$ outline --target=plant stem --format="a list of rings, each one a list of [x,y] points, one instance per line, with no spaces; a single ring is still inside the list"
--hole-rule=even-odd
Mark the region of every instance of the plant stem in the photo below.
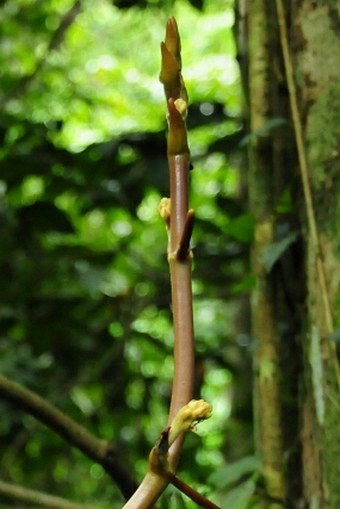
[[[183,239],[183,235],[188,235],[186,228],[188,213],[188,182],[189,160],[188,154],[169,155],[171,202],[170,229],[169,252],[168,254],[171,280],[174,333],[174,376],[168,424],[171,423],[178,410],[192,399],[194,363],[193,322],[191,276],[191,256],[189,250],[183,255],[180,249],[181,244],[188,244],[188,239]],[[183,438],[180,438],[169,451],[169,461],[172,468],[176,468]]]
[[[193,324],[191,279],[191,260],[192,256],[189,248],[193,219],[193,211],[188,211],[189,177],[190,156],[187,141],[187,134],[185,120],[187,95],[181,73],[180,42],[176,20],[172,17],[167,21],[165,42],[161,44],[162,64],[160,79],[164,86],[164,90],[167,103],[169,130],[167,144],[167,149],[170,178],[170,211],[164,211],[163,216],[169,229],[168,256],[171,284],[173,318],[174,328],[174,374],[168,422],[169,426],[179,410],[192,399],[194,363]],[[136,492],[126,504],[123,509],[146,509],[152,506],[169,483],[169,477],[161,472],[157,473],[149,471]],[[183,442],[184,435],[180,435],[169,449],[168,460],[170,469],[175,471],[177,466]]]
[[[194,490],[187,484],[176,476],[174,475],[171,479],[171,483],[178,489],[196,503],[200,506],[205,509],[220,509],[219,507],[204,496],[199,493],[195,490]]]

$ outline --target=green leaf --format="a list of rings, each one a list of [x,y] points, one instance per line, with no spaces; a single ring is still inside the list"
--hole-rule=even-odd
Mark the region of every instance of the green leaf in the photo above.
[[[256,276],[252,274],[248,274],[239,281],[232,286],[232,292],[236,294],[242,293],[248,291],[254,287],[256,282]]]
[[[255,492],[256,486],[254,479],[252,478],[241,484],[227,493],[223,500],[223,507],[227,507],[229,509],[247,509]]]
[[[255,456],[247,456],[233,463],[220,468],[209,477],[209,482],[217,487],[217,488],[222,489],[233,483],[239,481],[243,476],[252,474],[256,471],[259,465],[259,459]]]
[[[269,274],[275,264],[283,255],[287,250],[296,240],[298,236],[298,231],[293,231],[288,234],[282,239],[278,241],[274,242],[270,244],[265,248],[263,253],[261,257],[261,262]]]
[[[254,234],[254,224],[255,224],[253,216],[249,212],[241,215],[230,221],[228,225],[228,233],[237,240],[241,242],[246,244],[250,244],[253,240]]]
[[[281,195],[275,208],[276,212],[282,214],[286,213],[291,212],[293,208],[293,204],[292,197],[290,189],[286,189]]]

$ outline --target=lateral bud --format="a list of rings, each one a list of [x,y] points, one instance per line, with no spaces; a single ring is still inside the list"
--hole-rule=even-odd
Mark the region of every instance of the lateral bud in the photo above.
[[[187,140],[187,133],[186,128],[185,121],[182,114],[180,110],[184,108],[184,101],[180,99],[176,100],[177,107],[174,100],[171,97],[168,101],[168,123],[169,127],[168,140],[168,155],[174,155],[189,154],[189,150]],[[179,104],[178,101],[182,101]],[[186,109],[186,103],[185,105],[185,111]]]

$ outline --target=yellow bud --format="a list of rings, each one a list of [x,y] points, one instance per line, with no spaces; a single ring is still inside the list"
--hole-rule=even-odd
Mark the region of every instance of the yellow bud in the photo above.
[[[161,217],[167,222],[170,220],[171,204],[170,198],[163,197],[160,202],[158,209]]]
[[[179,98],[174,101],[174,104],[177,110],[182,116],[182,118],[185,118],[187,114],[187,102],[183,99]]]
[[[175,417],[170,427],[169,435],[168,439],[169,443],[169,447],[181,433],[189,431],[193,429],[195,424],[210,417],[212,413],[212,406],[208,403],[202,399],[200,400],[192,400],[186,405],[181,408]]]

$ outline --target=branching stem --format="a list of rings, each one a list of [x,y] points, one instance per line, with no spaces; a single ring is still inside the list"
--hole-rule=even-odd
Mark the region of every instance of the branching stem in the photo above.
[[[168,248],[168,258],[170,271],[174,333],[174,376],[168,422],[169,426],[181,408],[192,399],[194,363],[193,324],[191,279],[191,254],[189,248],[193,222],[193,212],[188,210],[190,156],[187,141],[187,134],[185,122],[187,106],[187,96],[181,72],[180,41],[176,20],[172,17],[167,21],[165,42],[161,44],[162,64],[160,79],[163,84],[167,105],[167,116],[169,129],[167,144],[168,161],[170,177],[170,200],[162,201],[160,211],[166,223],[169,237]],[[148,472],[135,494],[125,505],[125,509],[146,509],[152,506],[162,492],[169,483],[169,475],[161,471]],[[175,472],[178,462],[183,442],[184,435],[182,433],[171,446],[167,455],[168,466],[171,471]]]

